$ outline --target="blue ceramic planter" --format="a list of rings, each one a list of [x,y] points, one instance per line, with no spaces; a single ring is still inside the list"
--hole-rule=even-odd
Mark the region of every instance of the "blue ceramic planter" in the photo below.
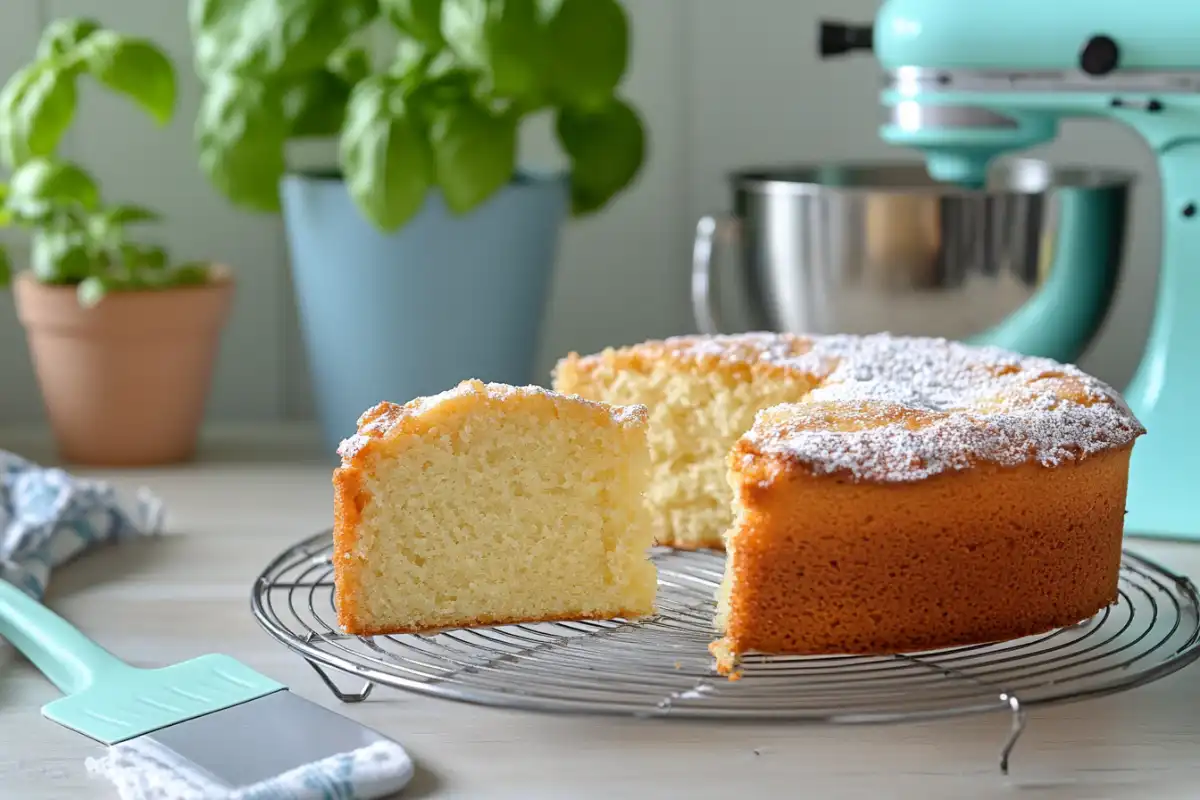
[[[326,447],[332,453],[340,440],[354,432],[359,414],[382,400],[398,402],[442,391],[469,377],[517,384],[534,383],[533,368],[558,245],[559,231],[568,212],[568,189],[565,177],[521,177],[467,216],[457,217],[448,211],[440,194],[432,193],[421,212],[395,233],[383,234],[361,215],[338,176],[289,175],[282,183],[282,203],[301,327],[314,386],[315,401]]]

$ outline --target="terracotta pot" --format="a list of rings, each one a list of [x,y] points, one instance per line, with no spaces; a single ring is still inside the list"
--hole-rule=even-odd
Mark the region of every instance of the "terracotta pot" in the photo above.
[[[65,460],[79,465],[125,467],[160,465],[187,461],[193,457],[208,397],[222,328],[232,300],[234,282],[227,268],[214,268],[214,280],[210,285],[163,290],[112,293],[90,310],[79,306],[74,288],[41,285],[27,272],[13,279],[17,314],[25,327],[33,363],[59,454]]]

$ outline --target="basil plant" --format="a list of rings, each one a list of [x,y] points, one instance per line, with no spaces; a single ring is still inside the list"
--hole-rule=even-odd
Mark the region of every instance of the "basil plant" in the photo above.
[[[532,114],[553,114],[557,139],[570,163],[571,207],[575,216],[596,212],[634,181],[643,163],[647,139],[641,117],[618,89],[627,67],[630,25],[618,0],[190,0],[189,15],[197,67],[206,88],[194,130],[199,164],[214,186],[238,206],[267,212],[279,210],[278,183],[287,170],[286,145],[292,139],[335,138],[337,166],[358,209],[377,227],[388,232],[400,228],[418,211],[429,191],[439,189],[450,209],[459,215],[471,211],[515,177],[519,125]]]
[[[176,101],[176,76],[169,58],[152,42],[103,28],[97,21],[85,18],[65,18],[49,24],[37,44],[33,60],[10,77],[0,90],[0,164],[9,175],[7,183],[0,183],[0,227],[18,226],[31,237],[30,266],[35,277],[44,284],[75,286],[81,305],[94,305],[110,290],[160,288],[204,282],[208,274],[204,267],[190,264],[171,265],[162,247],[139,243],[129,234],[128,227],[158,219],[158,214],[142,206],[104,203],[95,178],[83,168],[56,155],[62,139],[75,118],[79,86],[88,79],[129,99],[160,127],[172,119]],[[13,264],[6,250],[0,245],[0,285],[10,284]]]

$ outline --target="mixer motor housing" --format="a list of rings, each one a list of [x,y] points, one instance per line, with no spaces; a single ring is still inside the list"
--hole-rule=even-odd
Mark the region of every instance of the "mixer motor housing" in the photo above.
[[[1154,317],[1140,365],[1122,395],[1149,431],[1134,447],[1127,504],[1126,535],[1200,540],[1200,504],[1192,502],[1197,472],[1192,466],[1200,450],[1200,427],[1187,405],[1200,391],[1200,277],[1189,262],[1200,259],[1200,48],[1200,2],[1129,3],[1125,0],[1007,0],[1003,3],[968,3],[961,0],[885,0],[872,24],[821,23],[819,50],[825,56],[870,50],[887,76],[880,98],[888,116],[880,135],[888,143],[921,151],[931,178],[981,188],[995,157],[1053,141],[1063,118],[1111,119],[1134,130],[1154,153],[1162,189],[1162,258]]]

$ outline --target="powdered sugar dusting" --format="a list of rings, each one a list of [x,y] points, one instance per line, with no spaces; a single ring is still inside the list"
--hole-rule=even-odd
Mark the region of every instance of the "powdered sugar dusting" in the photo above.
[[[435,410],[438,406],[472,395],[478,395],[494,401],[501,401],[540,397],[559,403],[583,404],[606,412],[614,423],[621,426],[643,424],[648,420],[648,409],[642,405],[619,406],[602,403],[575,396],[565,395],[537,385],[517,386],[493,382],[487,383],[477,380],[464,380],[454,387],[434,395],[418,397],[402,405],[390,402],[383,402],[364,412],[357,421],[357,432],[341,442],[336,453],[344,460],[352,459],[373,439],[383,438],[405,418],[418,417]]]
[[[815,473],[842,473],[861,480],[896,482],[919,480],[949,470],[967,468],[981,461],[1010,466],[1035,461],[1048,467],[1128,444],[1146,431],[1115,390],[1077,368],[1048,359],[1023,356],[993,347],[973,347],[943,339],[889,335],[804,337],[754,333],[727,337],[683,337],[663,342],[678,357],[748,358],[795,369],[813,377],[819,385],[799,402],[762,411],[743,440],[744,458],[753,459],[756,453],[771,454],[808,465]]]

